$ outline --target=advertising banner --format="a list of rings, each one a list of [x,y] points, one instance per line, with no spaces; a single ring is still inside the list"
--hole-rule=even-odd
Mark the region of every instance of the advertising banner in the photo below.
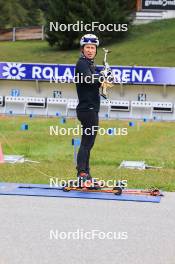
[[[68,83],[75,82],[75,65],[63,64],[36,64],[9,62],[0,62],[0,79],[11,80],[33,80],[44,81]],[[141,84],[146,84],[171,85],[175,85],[175,67],[156,67],[120,66],[111,66],[112,71],[115,78],[115,83]],[[103,66],[97,66],[97,72],[101,71]]]

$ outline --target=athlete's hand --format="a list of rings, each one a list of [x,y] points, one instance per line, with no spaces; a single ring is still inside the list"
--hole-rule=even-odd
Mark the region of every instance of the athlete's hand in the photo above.
[[[106,89],[111,88],[115,85],[113,83],[105,81],[103,81],[101,85],[101,88]]]

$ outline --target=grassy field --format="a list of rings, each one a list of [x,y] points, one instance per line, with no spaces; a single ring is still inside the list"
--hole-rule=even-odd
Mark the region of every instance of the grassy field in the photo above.
[[[113,51],[109,57],[110,64],[117,65],[133,65],[156,66],[174,66],[175,56],[175,19],[166,20],[155,22],[145,25],[134,26],[130,32],[129,37],[119,42],[107,47]],[[0,61],[7,61],[51,63],[75,63],[79,54],[79,50],[65,51],[58,51],[48,46],[48,43],[45,41],[16,41],[15,43],[11,42],[0,42]],[[102,64],[103,52],[100,47],[99,49],[96,62],[99,64]]]
[[[174,139],[175,123],[167,122],[136,122],[135,127],[129,127],[128,121],[105,120],[100,122],[100,126],[106,128],[112,127],[121,128],[127,128],[128,132],[128,136],[111,136],[107,135],[103,136],[98,135],[96,143],[91,156],[91,170],[94,177],[105,180],[109,179],[128,180],[128,187],[144,188],[152,186],[156,186],[164,190],[171,191],[175,191],[175,143]],[[76,177],[76,172],[73,160],[73,147],[70,140],[74,137],[73,135],[67,136],[49,136],[49,126],[70,127],[75,127],[80,123],[75,119],[71,119],[67,120],[66,124],[60,124],[59,118],[1,117],[0,118],[0,142],[2,143],[4,154],[15,154],[24,155],[28,158],[40,162],[39,164],[29,163],[18,164],[14,165],[10,164],[0,164],[0,181],[32,183],[49,183],[50,177],[56,177],[59,179],[72,179]],[[122,160],[144,160],[150,165],[164,167],[161,169],[151,169],[143,171],[120,169],[118,167]],[[30,126],[28,131],[21,131],[20,127],[22,123],[26,123]]]

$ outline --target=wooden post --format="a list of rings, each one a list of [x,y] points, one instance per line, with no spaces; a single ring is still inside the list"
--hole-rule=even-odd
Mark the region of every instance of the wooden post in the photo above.
[[[44,24],[42,27],[42,40],[44,40],[45,36],[44,28]]]
[[[141,11],[142,9],[142,0],[136,0],[136,11]]]
[[[17,28],[13,27],[13,35],[12,40],[13,42],[16,41],[16,29]]]

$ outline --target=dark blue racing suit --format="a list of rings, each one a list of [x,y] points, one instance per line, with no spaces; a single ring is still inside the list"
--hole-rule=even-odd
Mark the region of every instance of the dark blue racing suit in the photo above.
[[[96,69],[93,60],[88,59],[82,55],[78,61],[76,65],[76,76],[84,77],[76,85],[79,102],[76,110],[78,119],[80,121],[83,128],[83,134],[81,139],[81,143],[77,157],[77,169],[78,173],[83,172],[89,173],[90,168],[89,167],[90,152],[94,144],[98,129],[99,119],[98,113],[100,108],[100,100],[99,87],[102,85],[99,81],[99,74],[96,74]],[[95,128],[93,134],[93,127]],[[87,84],[86,79],[88,82]]]

